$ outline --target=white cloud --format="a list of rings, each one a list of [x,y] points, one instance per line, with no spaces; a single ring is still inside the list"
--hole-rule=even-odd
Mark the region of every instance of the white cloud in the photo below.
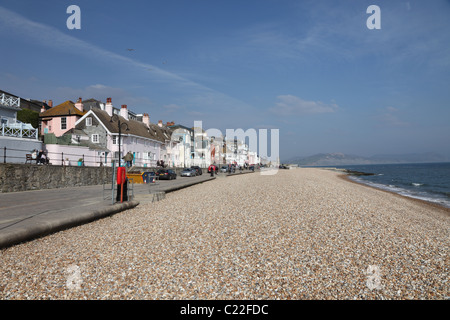
[[[295,96],[291,95],[281,95],[277,97],[279,101],[277,102],[275,107],[271,108],[270,111],[277,114],[285,116],[294,115],[318,114],[325,113],[330,113],[334,112],[338,109],[338,105],[334,103],[326,104],[320,101],[307,101]]]
[[[188,95],[184,100],[188,99],[193,102],[200,100],[204,101],[208,107],[214,106],[211,101],[215,103],[218,101],[224,106],[229,105],[237,105],[248,107],[248,105],[229,96],[172,72],[167,71],[157,67],[104,49],[96,45],[87,42],[66,34],[53,27],[40,23],[32,21],[12,11],[0,6],[0,30],[5,30],[22,38],[26,41],[45,46],[53,50],[78,54],[87,58],[107,63],[118,64],[135,68],[142,71],[147,76],[154,79],[157,83],[165,83],[169,87],[176,89],[178,93]],[[96,89],[101,89],[98,84]]]

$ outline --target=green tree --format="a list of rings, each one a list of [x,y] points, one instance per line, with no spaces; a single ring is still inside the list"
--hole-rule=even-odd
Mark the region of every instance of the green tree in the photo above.
[[[34,128],[38,128],[39,122],[39,113],[35,111],[27,109],[23,109],[17,112],[17,120],[18,120],[24,123],[30,123]]]

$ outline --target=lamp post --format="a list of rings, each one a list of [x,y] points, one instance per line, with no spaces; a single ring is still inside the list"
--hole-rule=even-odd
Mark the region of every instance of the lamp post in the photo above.
[[[118,124],[119,142],[118,140],[119,152],[119,168],[121,165],[121,160],[120,162],[121,156],[121,135],[122,125],[125,125],[126,129],[126,131],[129,131],[129,127],[128,127],[127,123],[123,122],[120,121],[120,119],[118,115],[115,114],[111,116],[110,121],[112,124],[116,118],[118,123]]]
[[[186,168],[186,155],[185,148],[185,144],[183,143],[183,154],[184,168]],[[180,143],[183,142],[184,142],[184,140],[183,136],[180,136],[179,141]]]

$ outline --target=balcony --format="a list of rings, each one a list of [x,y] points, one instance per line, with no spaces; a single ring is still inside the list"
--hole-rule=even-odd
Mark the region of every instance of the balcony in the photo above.
[[[1,127],[0,136],[9,137],[29,139],[38,140],[38,129],[32,128],[31,124],[23,123],[17,120],[12,118],[2,117],[1,120]]]
[[[7,107],[19,108],[20,106],[20,98],[17,98],[4,93],[0,94],[0,104]]]

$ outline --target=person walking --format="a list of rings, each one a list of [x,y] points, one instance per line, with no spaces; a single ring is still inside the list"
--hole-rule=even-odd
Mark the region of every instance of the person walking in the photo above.
[[[133,154],[130,152],[129,152],[122,158],[125,160],[126,164],[127,167],[131,167],[132,163],[132,162],[134,158]]]

